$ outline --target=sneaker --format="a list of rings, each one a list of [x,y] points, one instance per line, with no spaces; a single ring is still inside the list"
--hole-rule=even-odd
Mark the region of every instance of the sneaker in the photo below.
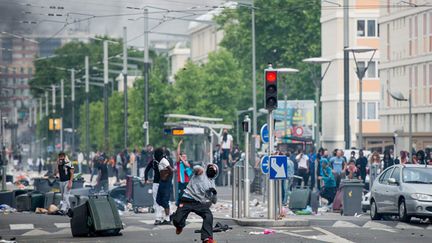
[[[162,223],[162,221],[160,220],[156,220],[154,223],[154,225],[161,225]]]
[[[205,243],[217,243],[217,241],[212,238],[208,238],[203,241]]]
[[[176,227],[176,234],[178,235],[182,233],[183,228],[179,227]]]
[[[171,225],[171,221],[163,220],[160,225]]]

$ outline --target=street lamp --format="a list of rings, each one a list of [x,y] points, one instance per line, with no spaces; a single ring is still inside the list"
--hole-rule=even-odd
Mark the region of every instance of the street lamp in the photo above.
[[[402,93],[398,91],[392,92],[388,91],[391,97],[396,100],[399,101],[408,101],[409,111],[409,152],[411,156],[410,155],[410,161],[412,164],[412,158],[413,156],[411,155],[412,151],[413,142],[412,139],[412,99],[411,88],[409,91],[409,97],[407,98],[406,99]]]
[[[239,140],[240,135],[239,132],[239,125],[240,127],[239,120],[239,116],[244,113],[246,113],[252,111],[253,111],[254,108],[253,107],[249,107],[247,110],[237,110],[236,113],[236,136],[237,144],[241,143],[240,142],[240,138]]]
[[[345,48],[345,51],[348,51],[353,53],[353,57],[356,64],[356,72],[357,76],[359,79],[359,135],[358,148],[361,149],[363,148],[363,129],[362,125],[363,121],[363,100],[362,94],[363,96],[363,91],[362,82],[369,65],[373,58],[375,54],[377,49],[375,48],[367,47],[363,46],[360,46],[356,47],[349,47]],[[367,53],[368,52],[372,52],[372,54],[368,62],[362,67],[358,65],[358,62],[355,54],[363,53]]]
[[[286,86],[287,86],[286,82],[287,81],[283,82],[284,86],[283,90],[284,96],[284,137],[288,136],[287,135],[287,114],[288,116],[287,107],[287,93]],[[289,74],[290,73],[296,73],[300,71],[298,69],[290,68],[279,68],[275,70],[277,71],[277,72],[282,74],[285,73]]]
[[[315,65],[323,65],[327,64],[327,65],[323,74],[319,74],[316,72],[311,67],[311,78],[315,86],[315,105],[316,103],[315,112],[315,121],[316,125],[315,138],[315,144],[316,148],[320,148],[321,147],[320,130],[320,94],[322,82],[330,66],[332,60],[320,57],[311,57],[313,58],[308,58],[303,60],[303,62]]]

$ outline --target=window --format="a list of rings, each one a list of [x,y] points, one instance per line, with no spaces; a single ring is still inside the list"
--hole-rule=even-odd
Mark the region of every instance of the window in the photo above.
[[[360,37],[378,37],[378,30],[377,21],[375,20],[369,20],[359,19],[361,20],[357,20],[357,36]]]
[[[370,61],[368,67],[367,72],[365,74],[364,78],[369,78],[369,79],[373,78],[377,78],[379,77],[378,73],[377,62],[375,61]],[[365,61],[358,61],[357,65],[358,65],[359,68],[361,68],[365,67]]]
[[[399,182],[401,181],[400,172],[401,171],[400,167],[396,167],[393,172],[391,176],[391,178],[393,178],[397,181],[395,182]]]
[[[378,118],[378,111],[379,103],[376,101],[372,101],[368,102],[363,102],[362,109],[362,119],[365,120],[377,120]],[[357,119],[359,119],[360,109],[359,103],[357,103]]]
[[[379,182],[383,184],[386,184],[389,177],[390,177],[391,173],[393,170],[393,168],[391,168],[387,170],[382,173],[379,179]]]

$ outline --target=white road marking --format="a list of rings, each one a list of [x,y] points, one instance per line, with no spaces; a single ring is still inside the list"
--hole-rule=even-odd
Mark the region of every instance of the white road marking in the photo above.
[[[51,233],[51,234],[58,235],[70,235],[71,233],[71,229],[69,228],[64,228],[56,232]]]
[[[384,224],[379,223],[372,221],[368,221],[367,223],[363,225],[363,228],[378,229],[391,229],[391,227]]]
[[[34,229],[34,225],[32,224],[10,224],[10,229],[13,230],[27,230]]]
[[[316,231],[318,231],[323,234],[315,235],[303,235],[288,231],[284,230],[277,230],[276,233],[279,233],[288,235],[296,237],[308,239],[312,240],[316,240],[319,239],[320,241],[329,242],[334,243],[332,242],[345,243],[353,243],[353,242],[341,237],[334,234],[328,231],[318,227],[310,227]],[[264,230],[266,228],[259,228],[260,230]]]
[[[33,229],[35,230],[32,230],[21,235],[24,236],[34,236],[45,235],[52,234],[50,233],[49,232],[37,229]]]
[[[290,232],[297,233],[302,233],[309,232],[313,232],[313,230],[309,229],[301,229],[299,230],[293,230]]]
[[[146,224],[154,224],[155,220],[140,220],[139,222]]]
[[[123,231],[124,232],[134,232],[147,231],[151,229],[148,229],[136,226],[128,226],[130,227],[126,227]]]
[[[54,225],[58,228],[70,228],[70,223],[54,223]]]
[[[334,223],[332,227],[338,227],[353,228],[359,228],[359,226],[350,222],[344,221],[338,221]]]

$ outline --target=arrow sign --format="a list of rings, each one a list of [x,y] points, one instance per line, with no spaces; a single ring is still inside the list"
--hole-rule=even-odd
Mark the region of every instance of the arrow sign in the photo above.
[[[268,174],[269,172],[269,163],[268,156],[263,156],[261,160],[261,170],[263,174]]]
[[[270,159],[270,179],[285,179],[287,178],[287,174],[288,166],[287,157],[282,155],[283,156],[271,156]]]

